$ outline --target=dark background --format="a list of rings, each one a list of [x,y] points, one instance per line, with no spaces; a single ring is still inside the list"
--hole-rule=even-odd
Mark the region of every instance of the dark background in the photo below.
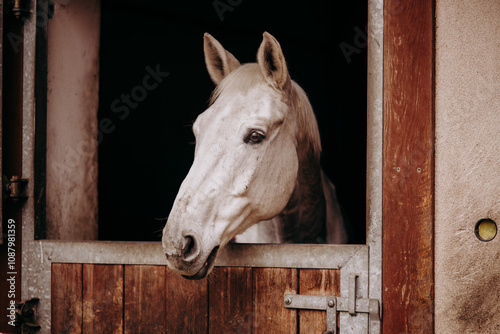
[[[334,2],[330,1],[256,1],[244,0],[196,1],[114,1],[102,0],[101,32],[99,120],[108,118],[107,133],[102,132],[99,147],[99,240],[161,240],[161,232],[179,187],[190,167],[193,159],[194,149],[191,125],[199,113],[204,111],[214,86],[205,68],[203,49],[203,33],[208,32],[242,63],[255,61],[257,50],[262,40],[262,32],[267,31],[277,38],[283,49],[291,76],[307,92],[318,119],[323,147],[322,165],[336,186],[339,199],[352,227],[351,243],[365,243],[366,173],[366,46],[358,31],[365,33],[367,18],[367,1]],[[138,86],[142,86],[147,66],[170,74],[126,115],[122,112],[116,113],[111,106],[113,101],[131,93]],[[341,45],[349,52],[348,57],[342,50]]]

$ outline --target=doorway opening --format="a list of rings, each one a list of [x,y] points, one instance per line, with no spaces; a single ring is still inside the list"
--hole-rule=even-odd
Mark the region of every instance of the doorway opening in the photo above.
[[[101,25],[98,124],[104,124],[99,134],[98,157],[98,233],[101,240],[158,241],[177,192],[193,161],[194,139],[190,125],[205,108],[214,86],[206,70],[203,53],[203,33],[209,32],[243,63],[254,61],[265,30],[277,38],[283,49],[291,75],[308,94],[318,120],[323,147],[322,166],[336,187],[338,198],[351,227],[351,243],[364,244],[366,237],[366,128],[367,54],[366,41],[367,1],[334,3],[323,1],[304,2],[276,1],[230,2],[220,1],[193,3],[152,1],[146,2],[132,1],[103,1],[101,5]]]

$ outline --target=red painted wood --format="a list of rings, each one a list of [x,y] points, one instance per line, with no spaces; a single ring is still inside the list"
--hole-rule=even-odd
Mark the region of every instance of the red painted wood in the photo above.
[[[298,293],[298,280],[297,269],[267,268],[253,268],[253,294],[254,298],[253,313],[253,329],[252,333],[297,333],[297,310],[285,308],[283,304],[284,294],[289,293]]]
[[[98,333],[123,334],[123,265],[105,265],[83,264],[83,334],[87,333],[91,334]]]
[[[125,265],[124,301],[124,334],[157,333],[162,333],[166,332],[166,302],[164,293],[166,285],[166,270],[165,266],[140,265]]]
[[[52,310],[51,329],[52,333],[82,333],[83,317],[83,312],[82,308],[83,302],[83,264],[70,264],[52,263],[52,270],[51,306]]]
[[[384,96],[383,165],[383,333],[432,333],[434,322],[433,310],[434,306],[433,273],[434,168],[434,1],[428,0],[407,2],[396,0],[386,0],[384,4]]]
[[[59,333],[269,333],[306,333],[323,332],[326,328],[326,312],[288,309],[283,306],[284,293],[297,293],[321,295],[340,295],[340,270],[301,269],[299,282],[298,269],[268,268],[218,267],[207,279],[199,281],[186,280],[164,266],[142,265],[108,265],[53,263],[52,268],[52,333]]]
[[[251,333],[253,304],[252,291],[252,269],[240,267],[217,267],[211,275],[209,282],[209,333],[236,333],[240,334],[247,333]]]
[[[166,289],[165,294],[167,318],[166,328],[168,333],[207,333],[208,317],[208,280],[193,281],[187,280],[171,270],[166,269]]]

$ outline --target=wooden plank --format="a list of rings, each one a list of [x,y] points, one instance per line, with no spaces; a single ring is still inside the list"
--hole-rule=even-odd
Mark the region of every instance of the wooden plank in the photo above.
[[[253,303],[252,294],[252,269],[240,267],[216,267],[211,275],[209,282],[209,333],[236,333],[240,334],[247,333],[251,333],[252,319],[252,307]]]
[[[340,270],[322,269],[301,269],[299,287],[300,294],[310,295],[333,296],[340,296]],[[304,334],[313,333],[324,333],[326,330],[326,311],[304,310],[299,310],[299,332]]]
[[[288,309],[283,306],[284,294],[289,293],[297,293],[298,289],[298,280],[297,269],[267,268],[253,268],[253,293],[254,297],[253,314],[253,333],[297,333],[297,311],[293,309]]]
[[[51,312],[52,316],[51,325],[51,329],[52,333],[81,333],[83,322],[83,312],[82,308],[83,302],[82,288],[83,284],[83,276],[82,274],[83,268],[82,264],[69,264],[53,263],[51,273],[52,277],[51,288]]]
[[[117,334],[123,332],[123,265],[105,265],[83,264],[83,333],[102,333]]]
[[[167,268],[166,273],[166,312],[167,316],[166,325],[166,333],[207,333],[208,311],[208,280],[195,281],[185,279]]]
[[[434,305],[433,274],[434,251],[433,246],[434,196],[434,83],[434,2],[430,0],[407,2],[396,0],[386,0],[384,4],[384,103],[383,148],[383,304],[384,313],[383,331],[387,333],[433,333],[433,309]]]
[[[137,334],[142,333],[146,334],[151,333],[162,333],[166,332],[166,308],[164,292],[166,285],[166,266],[138,265],[126,265],[124,279],[124,333]]]

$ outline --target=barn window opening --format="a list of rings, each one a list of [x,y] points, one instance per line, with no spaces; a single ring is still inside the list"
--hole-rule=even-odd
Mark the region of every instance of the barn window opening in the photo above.
[[[49,20],[48,33],[47,220],[47,237],[54,239],[87,239],[141,241],[158,241],[177,192],[193,161],[194,149],[193,120],[206,109],[214,85],[206,69],[203,52],[203,33],[209,32],[243,63],[254,62],[263,31],[268,31],[280,41],[292,77],[307,93],[317,118],[323,147],[322,160],[323,169],[336,186],[339,201],[350,227],[350,243],[362,244],[366,243],[366,183],[367,1],[333,3],[326,1],[303,2],[277,1],[270,3],[263,1],[241,2],[227,10],[210,2],[119,1],[115,0],[55,2],[54,16]],[[73,82],[67,82],[74,71]]]

